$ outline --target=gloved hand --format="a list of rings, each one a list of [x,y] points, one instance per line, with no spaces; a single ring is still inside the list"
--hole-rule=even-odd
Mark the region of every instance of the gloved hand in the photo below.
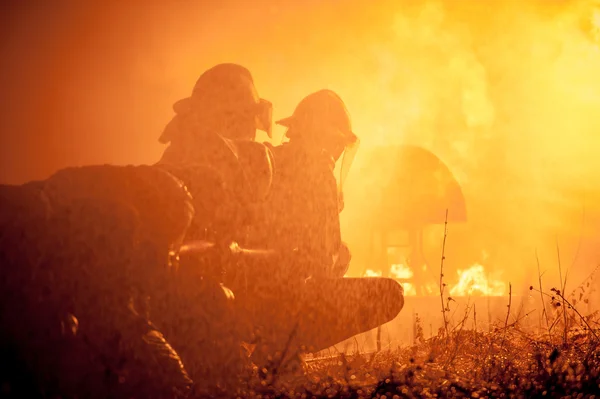
[[[334,278],[340,278],[344,276],[348,271],[351,259],[351,253],[348,246],[345,242],[342,242],[340,246],[337,258],[335,263],[333,267],[333,274],[332,272]]]

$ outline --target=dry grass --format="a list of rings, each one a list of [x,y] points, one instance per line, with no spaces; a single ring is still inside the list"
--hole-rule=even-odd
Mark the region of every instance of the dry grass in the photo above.
[[[244,387],[225,395],[233,397],[278,398],[430,398],[467,397],[471,398],[530,397],[591,397],[600,390],[600,345],[597,312],[585,316],[557,289],[542,294],[552,309],[546,313],[548,324],[534,332],[520,324],[524,316],[501,321],[488,333],[465,328],[468,320],[474,321],[475,313],[469,311],[453,323],[449,320],[449,334],[442,328],[437,336],[425,340],[418,318],[414,330],[417,335],[412,346],[370,354],[341,355],[305,365],[304,373],[289,373],[281,376],[271,385],[258,378],[245,382]],[[512,311],[508,306],[507,315]]]
[[[600,352],[597,339],[582,329],[573,329],[568,333],[568,345],[555,346],[544,337],[533,337],[522,331],[516,325],[505,329],[501,328],[491,333],[482,333],[471,330],[456,331],[447,337],[435,337],[413,346],[392,351],[381,352],[373,356],[360,355],[344,356],[308,365],[304,376],[281,376],[278,383],[268,386],[259,382],[240,390],[233,396],[266,398],[285,397],[310,398],[314,397],[345,398],[374,397],[400,398],[445,397],[563,397],[568,394],[574,397],[584,397],[600,390]]]

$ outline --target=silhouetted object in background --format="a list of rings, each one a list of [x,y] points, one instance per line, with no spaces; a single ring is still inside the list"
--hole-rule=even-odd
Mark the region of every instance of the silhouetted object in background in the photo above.
[[[361,190],[370,193],[372,206],[364,210],[364,220],[370,227],[370,240],[364,243],[371,245],[372,256],[368,268],[381,270],[384,276],[390,276],[388,248],[407,248],[409,252],[406,266],[411,269],[413,276],[405,280],[415,287],[417,295],[435,294],[427,289],[439,285],[439,270],[428,270],[423,247],[423,229],[431,225],[444,225],[446,218],[446,210],[448,210],[448,223],[461,223],[467,221],[466,202],[460,186],[447,166],[433,153],[423,148],[410,145],[401,145],[392,147],[382,147],[371,150],[365,168],[370,174]],[[398,233],[405,233],[406,242],[401,237],[397,239]],[[396,263],[404,261],[395,259]]]
[[[332,91],[322,90],[308,96],[299,103],[292,116],[278,122],[287,127],[288,142],[274,148],[275,172],[272,191],[264,207],[264,222],[256,227],[255,238],[257,246],[267,246],[276,250],[280,255],[274,260],[254,269],[245,287],[232,286],[247,307],[245,311],[256,323],[259,328],[257,335],[258,344],[252,358],[259,364],[266,364],[269,356],[288,349],[288,355],[320,350],[393,319],[403,307],[403,295],[401,285],[390,279],[341,279],[350,261],[350,251],[341,241],[339,213],[343,208],[341,199],[343,184],[358,145],[358,139],[351,129],[350,119],[343,101]],[[341,174],[337,184],[334,172],[336,162],[342,157]]]

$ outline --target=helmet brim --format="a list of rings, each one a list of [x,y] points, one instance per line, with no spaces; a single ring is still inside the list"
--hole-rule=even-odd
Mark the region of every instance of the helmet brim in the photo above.
[[[358,136],[354,132],[350,131],[344,131],[338,130],[339,134],[339,138],[346,143],[354,143],[358,140]],[[278,126],[279,125],[283,126],[287,128],[291,128],[295,122],[295,118],[292,116],[285,118],[281,119],[275,122]]]
[[[293,123],[293,117],[288,117],[283,119],[282,119],[275,122],[278,126],[279,125],[286,127],[291,127]]]
[[[187,97],[179,100],[174,103],[172,107],[174,112],[177,114],[184,114],[190,111],[192,107],[191,108],[192,101],[191,97]]]

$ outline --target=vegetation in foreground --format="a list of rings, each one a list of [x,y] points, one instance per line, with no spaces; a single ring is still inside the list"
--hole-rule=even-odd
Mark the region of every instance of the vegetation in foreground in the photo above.
[[[447,333],[441,331],[438,336],[425,340],[421,332],[415,345],[410,347],[384,351],[371,355],[358,354],[348,355],[341,354],[330,359],[306,364],[301,377],[288,375],[275,376],[269,383],[258,378],[234,396],[243,397],[276,398],[311,398],[315,397],[342,398],[427,398],[468,397],[472,398],[523,397],[593,397],[593,393],[600,392],[600,350],[597,329],[591,329],[587,326],[574,326],[565,331],[560,321],[550,322],[549,333],[534,335],[523,330],[518,323],[499,327],[489,333],[462,328],[464,322],[460,323]],[[593,317],[587,317],[584,324],[597,325]]]
[[[264,378],[255,377],[232,396],[262,398],[383,398],[388,399],[411,398],[509,398],[555,397],[589,398],[600,397],[600,334],[599,311],[584,315],[575,305],[587,303],[594,288],[595,272],[569,295],[563,294],[565,285],[561,282],[563,290],[553,288],[548,292],[543,292],[540,275],[539,288],[529,287],[532,295],[540,295],[540,324],[533,329],[524,325],[523,320],[530,314],[522,314],[522,309],[512,309],[512,292],[509,295],[505,320],[484,332],[466,328],[467,321],[474,321],[473,309],[468,307],[461,320],[448,320],[451,298],[444,300],[442,283],[441,293],[444,325],[435,337],[425,339],[419,320],[415,323],[415,343],[409,347],[386,350],[373,354],[338,354],[326,360],[315,361],[304,365],[304,372],[273,374]]]

